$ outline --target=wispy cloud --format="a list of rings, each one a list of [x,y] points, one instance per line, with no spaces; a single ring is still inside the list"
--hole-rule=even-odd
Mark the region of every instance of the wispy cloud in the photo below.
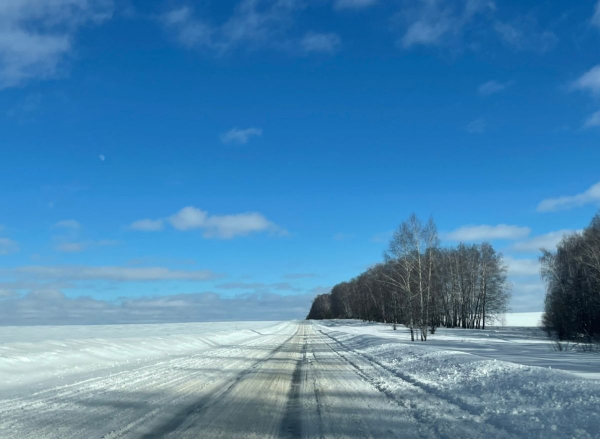
[[[386,232],[378,233],[372,236],[370,241],[373,243],[388,243],[391,239],[393,236],[394,231],[388,231]]]
[[[289,274],[285,274],[283,277],[286,279],[303,279],[314,278],[318,277],[317,274],[313,273],[291,273]]]
[[[598,182],[585,191],[581,193],[573,195],[554,198],[549,198],[541,201],[537,207],[537,212],[548,212],[562,210],[566,210],[591,204],[600,205],[600,182]]]
[[[481,84],[478,88],[478,91],[481,96],[487,97],[498,93],[503,91],[511,85],[512,85],[512,81],[506,82],[500,82],[493,80]]]
[[[159,231],[164,229],[164,221],[161,219],[156,220],[146,219],[135,221],[128,227],[133,230],[144,231]]]
[[[510,22],[495,22],[494,29],[501,39],[509,46],[519,51],[546,52],[554,48],[558,42],[558,38],[552,31],[546,30],[540,30],[536,21],[532,17],[518,18]]]
[[[544,249],[551,250],[555,249],[558,243],[566,236],[571,234],[580,232],[580,230],[564,229],[533,237],[527,240],[518,242],[514,244],[513,249],[517,251],[528,252],[536,252],[543,248]]]
[[[284,236],[287,232],[261,214],[256,212],[249,212],[227,215],[211,215],[207,212],[192,206],[187,206],[168,218],[155,220],[145,219],[133,222],[128,228],[144,231],[157,231],[163,229],[165,222],[169,224],[178,231],[202,230],[204,238],[232,239],[236,237],[248,235],[254,233],[267,232]]]
[[[17,242],[8,238],[4,238],[0,237],[0,255],[4,256],[7,255],[15,253],[19,251],[19,246]]]
[[[241,144],[245,144],[253,137],[258,137],[262,135],[262,129],[253,127],[242,129],[234,128],[230,130],[225,133],[221,134],[220,138],[223,144],[228,144],[232,143]]]
[[[81,228],[81,224],[77,221],[73,219],[68,219],[70,220],[63,220],[59,221],[52,226],[54,228],[61,228],[66,229],[77,230]]]
[[[512,276],[535,276],[539,275],[540,271],[540,262],[536,259],[516,259],[512,257],[508,256],[504,258],[508,268],[508,274]]]
[[[230,282],[218,285],[214,288],[228,290],[263,290],[270,289],[280,291],[300,291],[301,289],[287,282],[268,283],[258,282]]]
[[[66,253],[75,253],[80,252],[84,250],[85,246],[83,243],[75,242],[65,242],[56,245],[55,250]]]
[[[162,24],[174,37],[178,42],[189,48],[207,49],[219,53],[224,53],[242,47],[252,48],[263,47],[281,47],[282,43],[289,39],[288,32],[292,25],[295,12],[303,8],[305,3],[297,0],[270,0],[266,1],[242,0],[236,6],[232,14],[219,24],[215,24],[207,19],[198,17],[193,8],[184,6],[170,10],[161,17]]]
[[[177,322],[255,320],[280,320],[304,318],[313,298],[312,293],[279,295],[274,293],[254,293],[231,297],[223,297],[213,292],[169,295],[123,299],[117,302],[86,297],[67,298],[60,290],[46,288],[32,291],[23,297],[13,294],[7,295],[3,300],[0,309],[0,320],[5,324],[19,325],[28,324],[88,324]]]
[[[332,288],[333,287],[325,286],[318,286],[313,288],[308,292],[313,295],[311,296],[313,297],[320,294],[325,294],[330,292]]]
[[[450,232],[442,235],[445,239],[452,241],[464,241],[466,242],[492,240],[514,240],[526,237],[530,234],[531,230],[529,227],[524,227],[512,225],[500,224],[498,225],[474,225],[461,227]]]
[[[487,128],[487,124],[484,118],[479,118],[470,122],[466,127],[466,131],[470,134],[481,134],[485,132]]]
[[[0,270],[5,275],[12,275],[32,279],[45,280],[77,281],[81,280],[126,281],[151,281],[174,280],[203,281],[218,278],[220,276],[208,270],[197,270],[191,271],[173,270],[163,267],[129,267],[107,266],[23,266],[18,268]]]
[[[18,103],[8,110],[6,111],[6,115],[12,118],[16,118],[18,120],[24,120],[28,117],[32,116],[41,106],[42,102],[42,95],[38,93],[33,93],[35,94],[30,94],[22,98]]]
[[[527,282],[512,282],[511,311],[516,312],[540,311],[543,309],[543,305],[545,294],[545,285],[540,281],[534,281],[532,280]],[[534,275],[539,278],[539,274],[537,273]]]
[[[74,36],[84,26],[103,22],[112,16],[113,6],[112,0],[19,0],[0,2],[0,89],[20,85],[31,79],[42,79],[56,76],[60,71],[61,63],[72,49]]]
[[[584,127],[588,128],[600,126],[600,111],[597,111],[591,115],[587,118],[584,124]]]
[[[119,244],[119,242],[114,240],[100,240],[96,241],[84,241],[80,242],[70,241],[58,243],[55,247],[55,250],[60,252],[67,253],[76,253],[84,251],[84,250],[96,247],[104,247],[115,246]]]
[[[338,10],[350,10],[348,9],[354,10],[361,9],[372,6],[376,4],[378,0],[336,0],[334,3],[334,8]]]
[[[426,46],[432,46],[446,44],[461,37],[469,23],[478,15],[494,9],[492,3],[478,0],[466,0],[457,2],[437,1],[423,1],[411,3],[413,6],[405,5],[397,18],[403,25],[403,34],[399,41],[400,45],[405,48],[421,45]]]
[[[329,54],[335,52],[341,46],[341,40],[338,34],[332,33],[322,33],[310,31],[306,33],[300,42],[301,49],[306,53],[320,53]]]
[[[347,233],[338,232],[333,235],[333,239],[336,241],[342,241],[351,239],[355,236],[353,234]]]
[[[600,95],[600,65],[596,65],[573,82],[572,88],[579,90],[587,91],[591,93],[596,95]]]
[[[600,27],[600,0],[596,3],[591,21],[594,26]]]

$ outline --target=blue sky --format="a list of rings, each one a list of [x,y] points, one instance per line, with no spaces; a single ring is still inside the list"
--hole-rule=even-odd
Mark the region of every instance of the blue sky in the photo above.
[[[553,247],[562,234],[585,227],[600,205],[600,3],[588,1],[565,3],[551,2],[412,0],[254,0],[216,1],[8,0],[0,5],[0,292],[4,324],[303,317],[312,297],[380,260],[391,231],[411,213],[434,217],[444,243],[491,241],[506,257],[513,289],[513,311],[541,311],[544,297],[536,260],[539,246]]]

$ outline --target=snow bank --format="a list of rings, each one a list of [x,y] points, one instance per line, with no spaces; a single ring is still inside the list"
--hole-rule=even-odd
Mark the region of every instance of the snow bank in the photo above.
[[[507,327],[490,327],[485,330],[475,330],[455,328],[439,328],[434,335],[430,335],[425,345],[431,348],[463,352],[495,360],[500,360],[528,366],[533,366],[563,370],[575,374],[579,377],[594,380],[600,380],[600,355],[591,353],[583,353],[574,351],[564,352],[556,352],[554,348],[554,341],[548,338],[546,334],[538,328],[530,327]],[[407,328],[401,326],[395,332],[390,325],[378,323],[367,323],[355,320],[332,320],[318,322],[322,326],[350,334],[361,335],[371,335],[384,339],[380,342],[391,342],[413,346]]]
[[[261,334],[293,333],[295,326],[288,322],[228,322],[224,323],[197,323],[175,324],[137,325],[72,326],[0,327],[0,390],[5,390],[42,381],[57,379],[63,380],[71,376],[80,376],[105,368],[113,368],[137,365],[142,363],[180,355],[188,355],[218,346],[231,345],[257,337]]]
[[[396,343],[375,336],[351,334],[321,327],[322,332],[344,347],[383,367],[400,380],[384,379],[379,385],[388,392],[397,393],[401,399],[403,386],[408,382],[431,394],[480,418],[482,422],[489,423],[519,438],[527,430],[527,437],[556,438],[576,437],[581,438],[600,438],[600,382],[584,380],[566,372],[493,360],[465,353],[437,349],[418,343],[408,345]]]

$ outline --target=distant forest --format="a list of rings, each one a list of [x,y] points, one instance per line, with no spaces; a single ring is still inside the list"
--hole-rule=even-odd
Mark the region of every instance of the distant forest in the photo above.
[[[318,295],[314,300],[307,319],[359,319],[367,321],[391,323],[395,329],[399,323],[410,329],[411,340],[419,339],[426,342],[428,332],[433,334],[438,326],[483,329],[494,317],[506,311],[510,297],[510,286],[507,280],[507,269],[502,256],[488,243],[474,245],[460,244],[455,247],[440,247],[435,224],[431,218],[425,225],[414,215],[401,224],[395,232],[384,255],[384,261],[375,265],[353,279],[335,285],[330,293]],[[542,326],[549,334],[561,340],[577,340],[589,343],[600,339],[600,215],[596,215],[585,230],[564,237],[554,252],[541,248],[541,275],[547,286]]]
[[[307,319],[347,318],[378,322],[391,323],[395,329],[399,323],[409,328],[411,339],[427,340],[428,332],[433,334],[438,327],[484,328],[493,316],[506,311],[511,292],[506,277],[507,268],[501,255],[488,243],[476,245],[459,244],[455,247],[441,247],[439,241],[435,224],[432,219],[424,224],[413,214],[407,221],[403,222],[395,232],[384,255],[384,260],[353,279],[335,285],[330,293],[317,296],[314,300]]]

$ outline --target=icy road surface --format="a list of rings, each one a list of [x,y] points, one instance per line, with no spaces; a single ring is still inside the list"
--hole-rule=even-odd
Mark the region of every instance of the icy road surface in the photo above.
[[[444,349],[441,341],[431,346],[421,343],[403,343],[375,334],[369,325],[354,324],[290,322],[250,322],[176,325],[130,325],[107,327],[0,328],[0,438],[419,438],[600,438],[600,382],[563,371],[495,360],[485,356]]]

